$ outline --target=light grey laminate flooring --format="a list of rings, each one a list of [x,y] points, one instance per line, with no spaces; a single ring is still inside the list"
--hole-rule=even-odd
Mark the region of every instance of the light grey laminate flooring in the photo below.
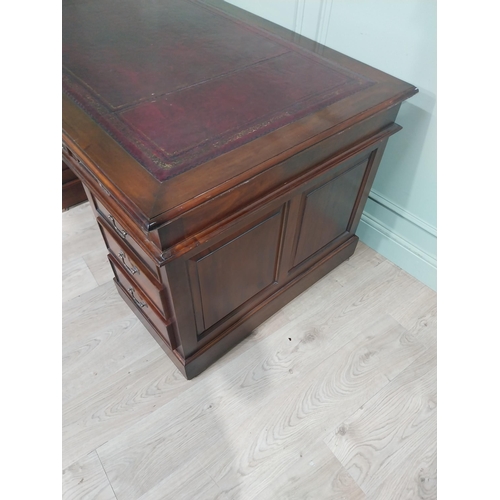
[[[63,213],[63,362],[63,498],[79,500],[171,500],[335,499],[362,500],[436,499],[436,293],[360,242],[354,255],[260,326],[244,341],[193,381],[186,381],[118,295],[107,260],[106,250],[87,202]]]

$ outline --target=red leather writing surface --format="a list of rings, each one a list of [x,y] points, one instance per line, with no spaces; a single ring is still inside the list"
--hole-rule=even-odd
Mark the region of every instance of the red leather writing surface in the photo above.
[[[262,30],[244,24],[198,2],[189,0],[69,0],[63,4],[63,90],[151,173],[159,181],[165,180],[372,85],[371,81],[322,59]]]

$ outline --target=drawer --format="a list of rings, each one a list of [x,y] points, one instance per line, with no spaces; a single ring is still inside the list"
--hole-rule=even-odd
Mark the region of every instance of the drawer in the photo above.
[[[104,226],[102,222],[98,220],[105,241],[109,251],[121,265],[122,272],[125,274],[142,288],[160,312],[164,311],[166,303],[164,295],[164,287],[149,270],[145,266],[140,259],[115,233]]]
[[[132,302],[139,313],[145,316],[171,347],[172,345],[167,327],[172,323],[167,310],[165,312],[167,319],[163,317],[154,304],[151,297],[143,290],[127,275],[125,270],[111,253],[108,258],[114,271],[115,277],[118,282],[127,293]]]
[[[151,273],[159,280],[160,280],[159,270],[156,263],[144,250],[135,237],[132,236],[130,230],[118,214],[118,216],[109,209],[95,196],[93,196],[96,211],[98,215],[97,219],[101,226],[106,228],[115,235],[118,236],[123,246],[127,247],[133,251],[142,261]]]

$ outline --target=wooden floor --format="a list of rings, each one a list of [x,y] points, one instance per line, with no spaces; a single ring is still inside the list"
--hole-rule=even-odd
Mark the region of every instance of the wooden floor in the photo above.
[[[360,242],[355,255],[276,314],[222,359],[192,381],[186,381],[118,295],[106,257],[106,251],[87,202],[63,214],[63,499],[135,500],[180,499],[222,500],[283,499],[339,500],[436,498],[436,293]]]

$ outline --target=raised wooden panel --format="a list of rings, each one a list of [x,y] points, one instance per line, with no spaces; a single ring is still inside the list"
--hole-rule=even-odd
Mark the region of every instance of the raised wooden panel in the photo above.
[[[299,219],[299,226],[293,267],[304,261],[326,245],[341,236],[349,230],[349,225],[355,201],[361,186],[368,162],[368,157],[340,175],[325,183],[305,193],[302,203],[302,215]]]
[[[283,206],[280,209],[239,232],[220,242],[214,247],[210,247],[190,260],[188,264],[191,286],[196,313],[197,333],[202,333],[243,304],[277,281],[277,276],[283,220]]]

